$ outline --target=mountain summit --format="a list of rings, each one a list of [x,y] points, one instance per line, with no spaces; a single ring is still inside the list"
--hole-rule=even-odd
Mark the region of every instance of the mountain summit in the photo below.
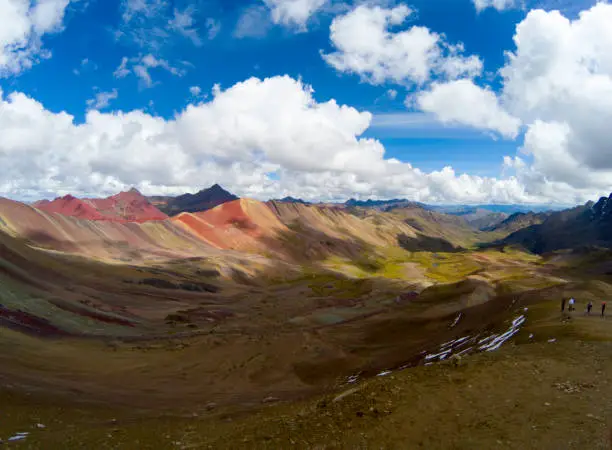
[[[194,194],[184,194],[176,197],[164,196],[153,196],[148,198],[151,202],[155,206],[165,213],[172,216],[185,212],[193,213],[205,211],[213,208],[219,205],[239,199],[238,197],[224,189],[219,184],[215,184],[209,188],[204,189]]]

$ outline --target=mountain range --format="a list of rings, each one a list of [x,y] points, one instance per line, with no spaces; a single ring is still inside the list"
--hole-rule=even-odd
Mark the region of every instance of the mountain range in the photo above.
[[[341,215],[344,222],[351,222],[350,216],[365,220],[378,220],[382,217],[403,223],[417,233],[443,239],[454,244],[466,245],[466,242],[490,241],[497,236],[497,244],[520,245],[533,252],[542,252],[585,245],[610,245],[612,239],[608,237],[606,227],[611,221],[611,200],[603,196],[598,202],[555,212],[540,206],[529,212],[527,206],[515,205],[449,206],[429,205],[402,199],[380,200],[361,200],[351,199],[343,203],[311,203],[297,198],[289,197],[264,203],[251,200],[243,200],[216,184],[193,194],[189,193],[177,196],[145,196],[135,189],[104,198],[77,198],[69,194],[51,201],[43,200],[31,204],[39,211],[91,221],[104,221],[120,223],[141,223],[158,221],[186,227],[206,242],[220,248],[233,247],[228,242],[251,242],[247,247],[261,248],[261,244],[254,245],[253,237],[267,234],[269,228],[279,230],[288,223],[275,223],[268,211],[273,211],[277,218],[286,219],[288,213],[292,221],[307,225],[309,229],[330,232],[321,222],[321,218]],[[318,220],[303,221],[312,211],[318,211]]]
[[[498,243],[504,245],[519,245],[534,253],[544,253],[557,250],[587,247],[591,246],[608,248],[612,246],[612,194],[608,197],[601,197],[596,203],[588,201],[585,205],[539,216],[537,222],[519,228]]]

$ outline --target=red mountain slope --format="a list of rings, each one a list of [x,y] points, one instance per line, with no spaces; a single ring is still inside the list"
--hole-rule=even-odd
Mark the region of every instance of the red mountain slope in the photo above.
[[[169,217],[154,206],[136,189],[132,189],[129,191],[120,193],[104,199],[90,199],[89,201],[104,217],[119,218],[129,221],[134,221],[139,222],[155,220],[164,220]]]
[[[126,222],[142,222],[160,220],[164,220],[169,217],[163,213],[149,202],[142,194],[135,189],[120,193],[107,198],[99,199],[79,199],[69,195],[50,201],[41,201],[34,204],[37,209],[48,212],[90,220],[102,220]]]
[[[71,195],[65,195],[67,196],[57,198],[51,202],[46,200],[34,203],[34,207],[42,211],[80,218],[80,219],[93,220],[103,220],[104,218],[96,208],[88,202],[77,198]]]
[[[264,245],[258,240],[264,236],[274,236],[279,230],[287,230],[266,204],[255,200],[245,199],[240,199],[225,203],[207,211],[196,213],[182,213],[172,218],[173,223],[181,225],[215,247],[228,249],[245,250],[261,249]]]

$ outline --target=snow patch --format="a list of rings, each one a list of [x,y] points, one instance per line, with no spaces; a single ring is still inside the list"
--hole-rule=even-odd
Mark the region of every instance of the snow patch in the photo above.
[[[355,374],[357,375],[352,375],[347,378],[346,382],[350,384],[354,384],[355,383],[359,380],[359,375],[361,374]]]
[[[496,333],[485,336],[481,334],[474,336],[467,336],[443,343],[436,353],[426,354],[424,358],[425,365],[429,365],[434,362],[445,360],[454,355],[461,356],[474,351],[489,352],[497,350],[507,341],[519,332],[521,326],[526,322],[526,316],[523,314],[512,320],[509,329],[500,334]],[[460,315],[455,320],[456,323],[460,319]],[[527,308],[522,311],[526,312]]]
[[[18,441],[26,439],[29,434],[28,432],[20,432],[15,435],[7,439],[10,442]]]
[[[457,316],[454,321],[450,326],[450,328],[454,328],[458,323],[462,317],[463,313],[461,311]]]

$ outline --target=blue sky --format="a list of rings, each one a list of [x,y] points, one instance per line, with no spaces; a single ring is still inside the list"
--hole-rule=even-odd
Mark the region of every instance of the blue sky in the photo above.
[[[465,173],[478,177],[504,177],[503,157],[520,155],[525,128],[510,136],[493,127],[477,127],[468,121],[441,121],[431,112],[414,105],[406,106],[406,98],[425,90],[434,83],[447,81],[440,73],[432,73],[427,85],[394,82],[388,79],[374,83],[354,71],[336,69],[321,56],[338,50],[330,38],[331,21],[349,13],[360,4],[390,9],[403,4],[412,11],[404,23],[389,27],[389,32],[399,32],[415,26],[425,27],[432,33],[442,34],[450,45],[463,44],[463,54],[479,58],[483,67],[480,73],[471,77],[476,85],[501,96],[504,82],[498,71],[508,62],[506,52],[517,50],[513,41],[517,25],[537,6],[549,11],[558,7],[568,19],[576,19],[580,10],[588,9],[595,2],[565,2],[561,0],[518,4],[508,0],[505,8],[490,7],[477,11],[473,0],[433,0],[358,2],[330,1],[300,24],[274,20],[272,5],[284,0],[204,0],[187,2],[180,0],[82,0],[69,2],[60,27],[41,36],[42,43],[52,54],[47,58],[42,58],[29,69],[7,74],[0,78],[0,87],[5,93],[19,92],[39,102],[51,113],[66,112],[74,117],[74,125],[85,123],[87,111],[94,108],[105,114],[142,110],[152,116],[170,121],[188,105],[211,101],[215,84],[224,90],[252,77],[261,79],[286,75],[313,87],[313,99],[320,104],[332,99],[338,104],[373,113],[372,123],[361,137],[376,139],[385,147],[385,157],[408,163],[424,172],[439,171],[450,165],[457,174]],[[146,66],[149,61],[144,74],[136,68]],[[119,69],[123,60],[125,64],[123,74]],[[239,183],[238,189],[249,190]]]
[[[313,21],[308,32],[297,33],[281,26],[273,26],[264,19],[261,28],[270,27],[264,36],[239,38],[235,37],[237,22],[245,9],[260,4],[256,1],[229,0],[197,2],[196,27],[203,40],[201,47],[195,46],[189,39],[175,35],[158,49],[140,45],[127,36],[118,39],[114,33],[125,28],[122,21],[121,2],[116,0],[90,0],[87,4],[77,3],[70,7],[64,31],[47,39],[47,45],[53,52],[53,57],[16,78],[0,81],[0,86],[6,91],[17,90],[34,96],[53,112],[66,111],[82,122],[86,109],[86,103],[98,90],[106,92],[118,89],[118,97],[108,108],[124,110],[144,109],[168,118],[181,109],[191,100],[189,87],[198,86],[208,94],[217,82],[224,88],[251,77],[267,77],[283,74],[301,78],[315,88],[315,96],[320,102],[334,97],[338,102],[377,114],[405,113],[404,96],[400,94],[392,101],[386,94],[388,86],[373,86],[359,81],[359,76],[339,74],[329,67],[320,56],[320,51],[330,52],[329,29],[333,14],[322,14]],[[373,127],[366,135],[379,138],[393,157],[413,162],[427,170],[440,169],[449,164],[462,171],[494,176],[499,172],[503,155],[514,152],[517,144],[489,138],[482,132],[449,133],[441,126],[425,137],[419,130],[403,130],[401,123],[390,129]],[[512,48],[512,37],[515,25],[526,15],[524,10],[497,11],[491,8],[477,14],[471,0],[419,0],[408,3],[419,12],[411,24],[424,25],[437,32],[446,34],[450,41],[462,41],[467,49],[482,56],[487,71],[494,72],[504,63],[504,51]],[[158,84],[148,89],[139,88],[136,76],[117,79],[113,76],[123,57],[134,57],[150,51],[156,56],[179,66],[179,61],[189,61],[184,77],[176,77],[162,70],[155,71],[153,77]],[[206,38],[206,19],[217,20],[222,28],[212,41]],[[195,3],[174,0],[164,12],[170,13],[176,8],[181,10]],[[81,67],[82,60],[88,60],[88,64]]]

